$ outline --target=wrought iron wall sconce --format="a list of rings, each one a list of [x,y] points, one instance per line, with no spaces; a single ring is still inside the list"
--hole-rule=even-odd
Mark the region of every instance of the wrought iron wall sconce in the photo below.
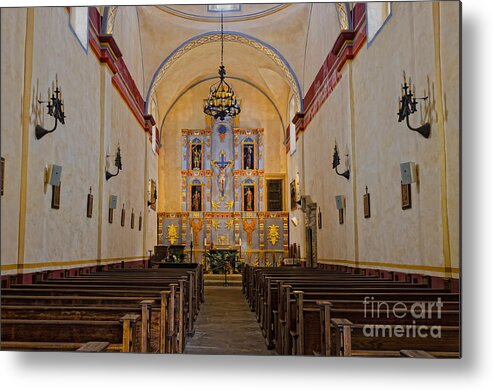
[[[398,101],[398,122],[405,120],[407,125],[410,130],[415,131],[422,135],[424,138],[428,138],[430,136],[431,126],[428,122],[417,128],[412,127],[410,124],[409,116],[417,111],[417,100],[421,100],[426,101],[428,98],[428,96],[420,98],[416,98],[416,87],[412,84],[411,77],[407,83],[405,71],[404,74],[404,84],[401,85],[401,97]]]
[[[56,84],[52,80],[52,87],[48,89],[47,101],[38,100],[38,104],[47,104],[48,114],[49,115],[55,118],[55,122],[54,127],[50,130],[48,130],[37,124],[35,128],[35,133],[36,139],[40,139],[46,135],[55,131],[59,121],[61,124],[65,124],[64,104],[62,96],[62,92],[61,87],[59,88],[57,75],[56,78]]]
[[[152,199],[147,201],[147,206],[152,208],[154,210],[156,209],[157,193],[157,189],[154,181],[152,179],[150,182],[151,191],[150,192],[150,198]]]
[[[106,178],[107,182],[110,178],[117,176],[122,169],[121,153],[120,146],[118,143],[117,147],[117,151],[115,157],[115,167],[117,168],[117,172],[114,174],[110,173],[106,167]],[[106,155],[107,159],[109,157],[112,157],[112,155]]]
[[[337,168],[340,164],[340,159],[338,150],[337,143],[335,143],[333,158],[332,167],[339,176],[344,176],[348,181],[350,177],[349,165],[347,168],[345,172],[341,173],[338,172]],[[349,156],[350,155],[346,155],[346,163],[347,163]]]

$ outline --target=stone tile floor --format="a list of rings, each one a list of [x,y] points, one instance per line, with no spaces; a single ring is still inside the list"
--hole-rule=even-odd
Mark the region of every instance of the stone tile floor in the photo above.
[[[267,349],[264,339],[255,315],[250,309],[246,300],[241,291],[241,287],[237,286],[205,286],[205,301],[201,306],[195,326],[195,335],[187,340],[185,353],[190,354],[246,355],[274,355],[275,352]]]

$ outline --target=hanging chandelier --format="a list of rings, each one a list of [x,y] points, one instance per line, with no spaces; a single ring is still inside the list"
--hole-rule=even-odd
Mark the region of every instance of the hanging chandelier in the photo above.
[[[220,79],[218,83],[213,84],[210,88],[209,95],[204,105],[204,113],[218,119],[224,120],[226,116],[233,117],[239,114],[241,110],[234,91],[232,87],[225,81],[226,71],[223,62],[224,44],[223,21],[223,12],[221,12],[221,64],[218,72]]]

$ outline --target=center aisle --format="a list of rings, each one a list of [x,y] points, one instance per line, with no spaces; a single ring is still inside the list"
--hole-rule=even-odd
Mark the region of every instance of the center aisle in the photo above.
[[[250,309],[246,300],[241,291],[239,284],[235,279],[228,288],[220,285],[205,285],[205,301],[200,310],[195,326],[195,335],[186,341],[185,354],[252,355],[275,355],[274,351],[268,350],[255,315]]]

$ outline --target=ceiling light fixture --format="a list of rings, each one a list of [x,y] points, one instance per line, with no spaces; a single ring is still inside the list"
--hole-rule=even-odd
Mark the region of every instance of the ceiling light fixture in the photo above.
[[[240,106],[237,100],[234,90],[225,80],[226,71],[223,64],[224,50],[223,14],[221,10],[221,64],[218,72],[220,79],[218,83],[213,84],[210,88],[209,95],[204,105],[204,113],[218,119],[223,120],[227,117],[234,117],[241,112]]]

